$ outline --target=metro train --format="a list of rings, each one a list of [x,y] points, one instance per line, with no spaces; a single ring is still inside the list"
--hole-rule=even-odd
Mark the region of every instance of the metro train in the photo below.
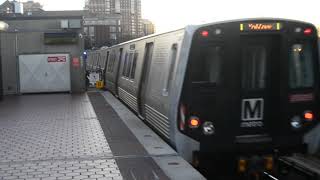
[[[237,20],[198,25],[188,26],[182,29],[160,34],[156,34],[125,42],[102,50],[89,52],[88,69],[101,72],[106,88],[117,97],[179,152],[182,157],[196,165],[205,161],[210,157],[218,159],[222,157],[233,157],[249,159],[253,156],[278,155],[287,155],[298,152],[304,152],[307,148],[303,141],[303,135],[314,127],[319,119],[319,59],[317,37],[317,31],[313,24],[299,21],[273,18],[269,19],[253,19]]]

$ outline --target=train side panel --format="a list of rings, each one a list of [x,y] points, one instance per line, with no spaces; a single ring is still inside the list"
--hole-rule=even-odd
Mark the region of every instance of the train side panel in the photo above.
[[[137,85],[137,81],[135,75],[135,74],[140,73],[136,71],[134,72],[133,68],[136,69],[132,66],[136,66],[138,64],[133,64],[138,62],[138,57],[133,63],[134,54],[136,53],[141,54],[141,51],[136,47],[137,43],[131,43],[123,46],[122,45],[123,51],[123,60],[121,63],[118,74],[119,75],[118,80],[118,87],[117,87],[119,98],[131,108],[136,114],[138,111],[138,103],[137,96],[138,92]]]
[[[192,139],[184,135],[177,130],[177,122],[178,106],[190,49],[192,36],[194,29],[191,25],[187,31],[184,29],[128,43],[120,45],[110,48],[112,52],[114,49],[122,50],[122,58],[119,62],[118,70],[118,84],[117,89],[119,98],[163,137],[187,160],[191,160],[192,152],[199,149],[199,143]],[[106,72],[106,84],[111,91],[110,86],[114,86],[114,82],[113,75]],[[134,76],[131,75],[134,68]],[[134,59],[136,55],[136,61]],[[131,58],[131,64],[129,62]]]
[[[169,141],[173,137],[171,129],[174,123],[173,119],[169,119],[170,103],[171,105],[170,98],[174,89],[174,80],[181,49],[183,38],[184,30],[178,31],[162,35],[155,38],[154,45],[151,62],[150,63],[148,73],[146,76],[145,92],[142,96],[145,100],[141,105],[141,109],[145,112],[143,115],[146,121],[164,137]]]

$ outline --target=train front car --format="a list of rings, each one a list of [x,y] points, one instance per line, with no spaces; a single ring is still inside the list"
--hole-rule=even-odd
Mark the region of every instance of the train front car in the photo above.
[[[186,74],[179,106],[178,125],[180,132],[200,142],[200,151],[194,154],[200,154],[200,163],[209,157],[226,161],[225,157],[239,158],[235,167],[240,171],[245,171],[249,168],[247,163],[255,156],[262,157],[260,159],[274,161],[267,155],[286,155],[296,152],[304,152],[306,147],[303,142],[303,135],[314,127],[319,118],[318,89],[319,76],[317,35],[315,27],[311,24],[297,21],[268,19],[259,20],[235,21],[201,26],[194,34],[191,47]],[[272,168],[269,162],[269,166],[261,168]]]

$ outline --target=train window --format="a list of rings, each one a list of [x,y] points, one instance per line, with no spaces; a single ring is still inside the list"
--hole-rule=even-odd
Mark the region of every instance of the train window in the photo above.
[[[165,86],[163,90],[163,94],[164,96],[168,96],[169,91],[171,82],[173,77],[173,73],[175,66],[175,64],[177,56],[177,52],[178,46],[177,44],[173,44],[171,48],[171,54],[169,60],[169,72],[165,82]]]
[[[111,74],[112,69],[112,65],[114,57],[114,53],[112,51],[109,58],[108,70]]]
[[[212,83],[215,84],[219,83],[220,76],[221,70],[221,65],[223,58],[223,48],[220,46],[206,46],[201,48],[198,54],[192,59],[194,59],[191,66],[192,68],[192,82]]]
[[[127,67],[128,57],[128,51],[125,55],[125,59],[122,71],[122,76],[126,77],[126,73],[127,69],[126,71]]]
[[[105,66],[107,66],[109,61],[109,52],[108,50],[105,61]],[[106,68],[107,70],[107,67]]]
[[[116,58],[116,54],[114,51],[112,54],[112,59],[111,63],[110,72],[113,72],[115,62]]]
[[[99,54],[97,54],[98,57],[96,66],[98,66],[96,67],[100,69],[101,68],[100,64],[101,65],[100,59],[101,61],[101,55]]]
[[[123,69],[122,73],[122,77],[123,76],[132,80],[132,78],[133,80],[135,76],[136,62],[137,64],[138,53],[133,51],[134,52],[127,52],[125,56],[125,60]]]
[[[314,76],[313,63],[312,48],[310,43],[307,43],[303,44],[294,44],[291,49],[290,53],[289,70],[289,82],[290,88],[305,88],[312,87],[314,83]]]
[[[133,59],[132,66],[130,74],[130,79],[134,79],[135,75],[136,63],[137,63],[138,53],[136,52],[135,51]]]
[[[132,69],[132,65],[133,53],[129,53],[129,57],[127,62],[126,75],[124,75],[128,78],[129,78],[131,67]]]
[[[123,48],[120,48],[119,53],[118,62],[121,62],[123,52]],[[112,71],[114,71],[114,66],[113,69]]]
[[[266,47],[259,45],[252,45],[244,48],[243,55],[243,59],[242,63],[243,65],[242,72],[243,70],[242,77],[242,87],[246,89],[250,89],[252,90],[257,89],[261,89],[265,88],[266,84],[266,68],[267,52]]]
[[[112,62],[114,58],[114,54],[115,53],[111,52],[109,60],[107,67],[107,71],[110,72],[111,72],[112,68]]]

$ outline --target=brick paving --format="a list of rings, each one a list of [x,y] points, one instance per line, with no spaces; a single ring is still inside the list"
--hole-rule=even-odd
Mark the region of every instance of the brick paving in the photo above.
[[[50,94],[46,95],[31,95],[15,97],[7,97],[4,102],[0,102],[0,180],[19,179],[37,180],[82,179],[104,179],[117,180],[123,179],[100,125],[96,115],[88,98],[85,94],[81,95],[59,94]]]

